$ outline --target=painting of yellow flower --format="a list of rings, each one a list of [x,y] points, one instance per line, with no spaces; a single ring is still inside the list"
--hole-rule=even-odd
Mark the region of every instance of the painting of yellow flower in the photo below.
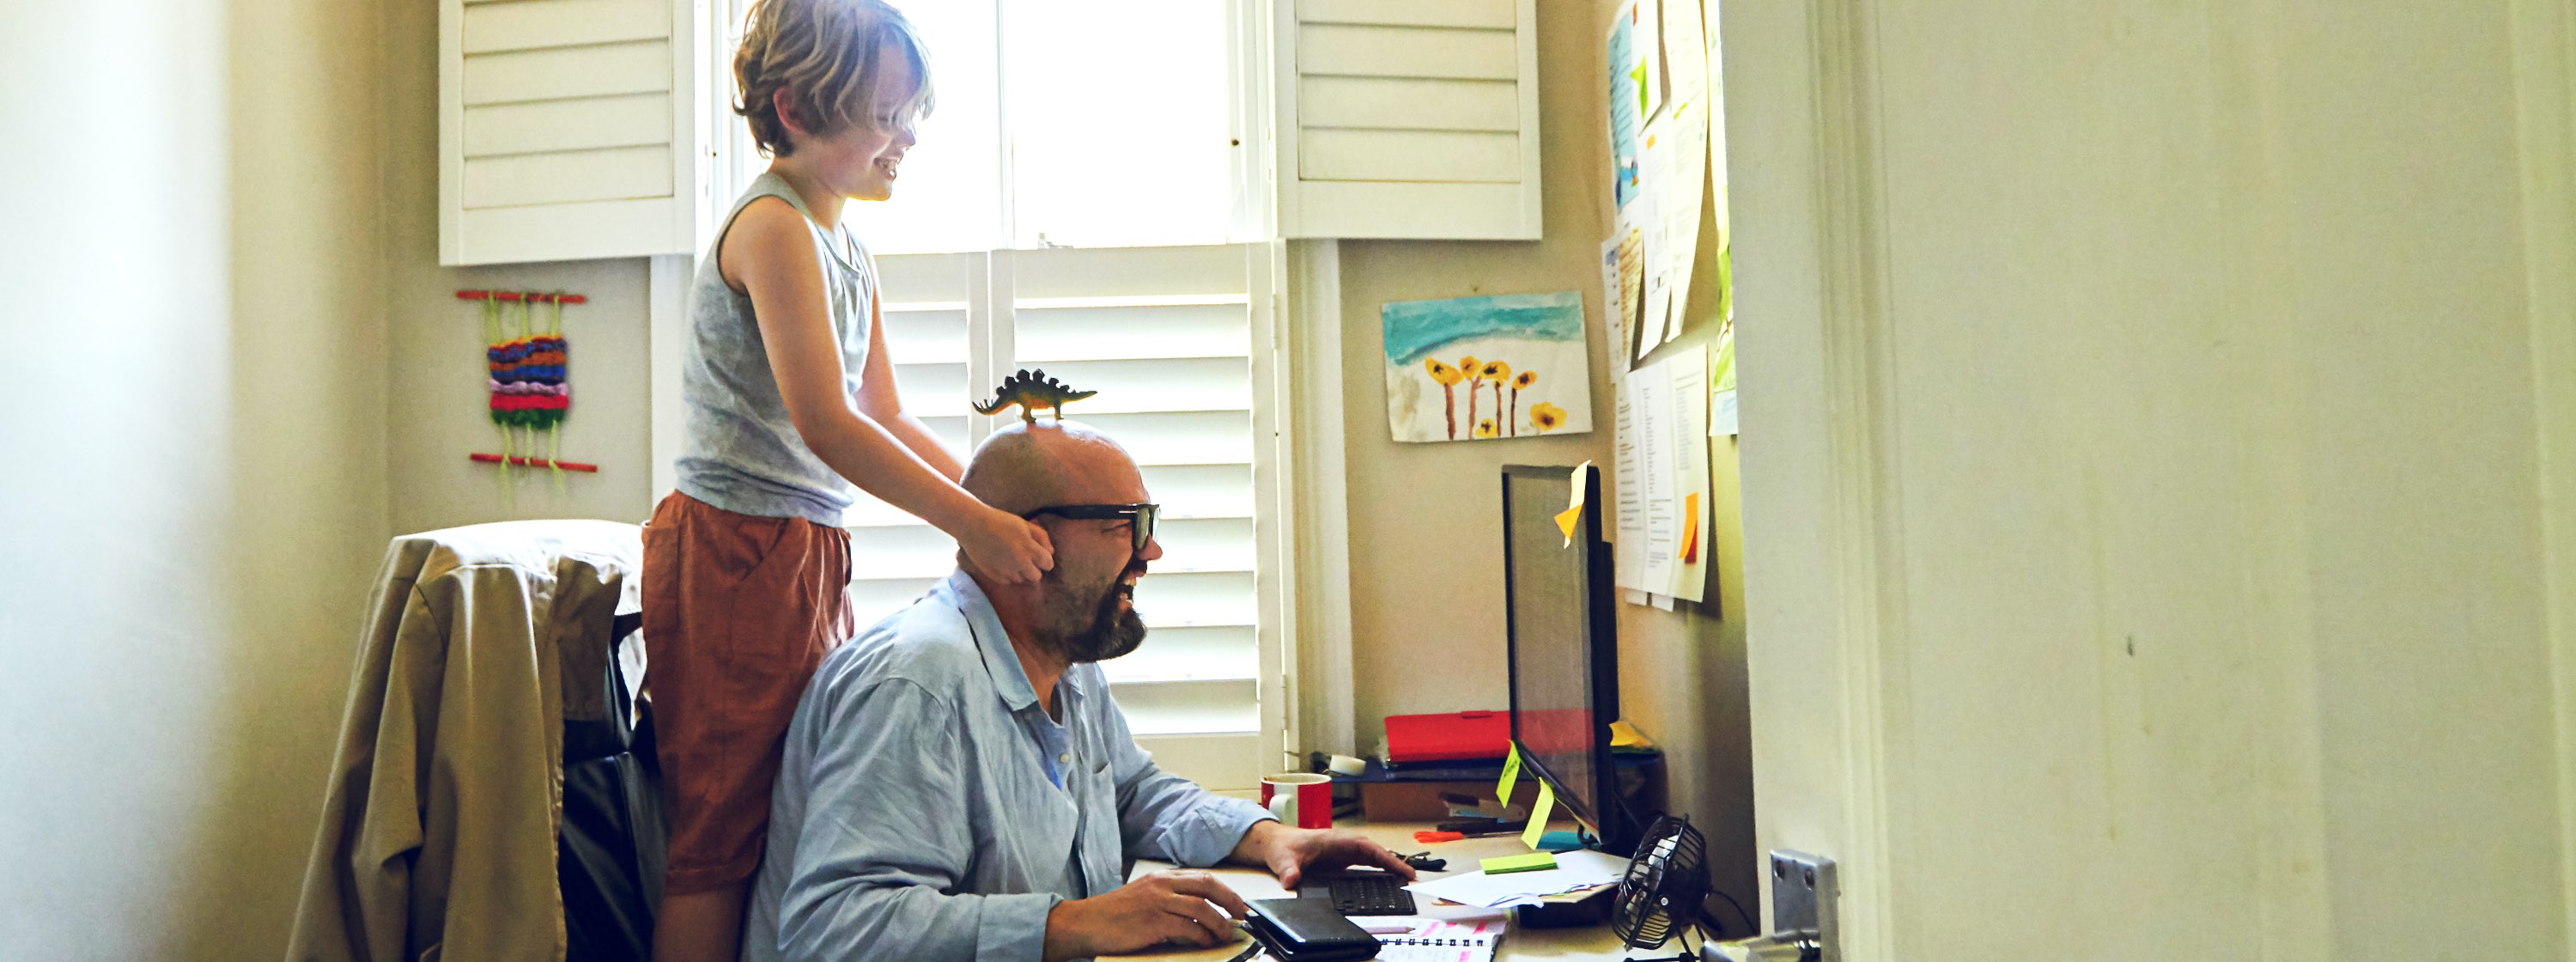
[[[1518,401],[1520,392],[1533,386],[1537,379],[1536,371],[1523,369],[1511,379],[1511,402],[1506,421],[1510,424],[1510,433],[1514,436],[1518,436]]]
[[[1566,292],[1387,302],[1382,308],[1389,424],[1395,441],[1420,442],[1508,439],[1528,433],[1579,433],[1591,430],[1589,367],[1585,319],[1580,293]],[[1465,412],[1459,412],[1456,395],[1463,386],[1468,396]],[[1537,412],[1542,403],[1554,414],[1542,425]]]
[[[1464,376],[1460,369],[1452,368],[1437,359],[1426,359],[1425,365],[1430,377],[1443,388],[1444,396],[1444,408],[1448,438],[1455,440],[1457,422],[1454,400],[1454,388]]]
[[[1565,422],[1566,412],[1556,405],[1544,402],[1533,404],[1530,413],[1533,426],[1538,432],[1545,433],[1553,430]]]

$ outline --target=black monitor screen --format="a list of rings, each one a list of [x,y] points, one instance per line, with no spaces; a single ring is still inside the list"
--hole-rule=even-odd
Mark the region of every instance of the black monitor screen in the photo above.
[[[1594,497],[1570,544],[1554,518],[1568,507],[1569,472],[1564,468],[1512,468],[1504,471],[1513,734],[1528,764],[1555,785],[1560,799],[1579,818],[1600,828],[1599,766],[1606,764],[1605,727],[1616,707],[1596,704],[1602,667],[1599,654],[1616,643],[1612,638],[1595,638],[1596,592],[1606,590],[1607,571],[1594,571],[1599,497]]]

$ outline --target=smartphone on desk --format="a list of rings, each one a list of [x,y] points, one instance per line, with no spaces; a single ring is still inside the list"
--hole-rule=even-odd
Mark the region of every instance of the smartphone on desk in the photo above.
[[[1338,912],[1327,899],[1255,899],[1247,903],[1251,913],[1245,927],[1256,941],[1281,962],[1341,962],[1374,958],[1381,948],[1378,939]]]

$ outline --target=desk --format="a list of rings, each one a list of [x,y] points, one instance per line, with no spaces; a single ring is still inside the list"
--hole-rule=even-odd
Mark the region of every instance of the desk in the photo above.
[[[1355,830],[1402,854],[1430,850],[1435,857],[1447,860],[1448,871],[1421,874],[1425,880],[1476,870],[1481,858],[1528,852],[1516,836],[1471,837],[1460,841],[1428,845],[1414,842],[1413,831],[1431,829],[1430,822],[1373,825],[1344,822],[1336,826]],[[1623,957],[1623,948],[1607,924],[1574,929],[1524,929],[1513,923],[1497,954],[1497,960],[1616,960]],[[1272,875],[1261,869],[1224,865],[1209,870],[1247,900],[1290,896]],[[1242,950],[1242,941],[1213,949],[1163,952],[1130,956],[1103,956],[1102,960],[1129,959],[1156,962],[1223,962]],[[1139,860],[1134,875],[1173,867],[1167,863]]]

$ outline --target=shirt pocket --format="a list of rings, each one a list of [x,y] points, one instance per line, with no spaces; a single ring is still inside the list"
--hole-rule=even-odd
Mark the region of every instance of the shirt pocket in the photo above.
[[[1114,780],[1106,761],[1088,767],[1080,777],[1080,824],[1077,850],[1081,871],[1089,888],[1088,896],[1099,896],[1124,884],[1126,871]]]

